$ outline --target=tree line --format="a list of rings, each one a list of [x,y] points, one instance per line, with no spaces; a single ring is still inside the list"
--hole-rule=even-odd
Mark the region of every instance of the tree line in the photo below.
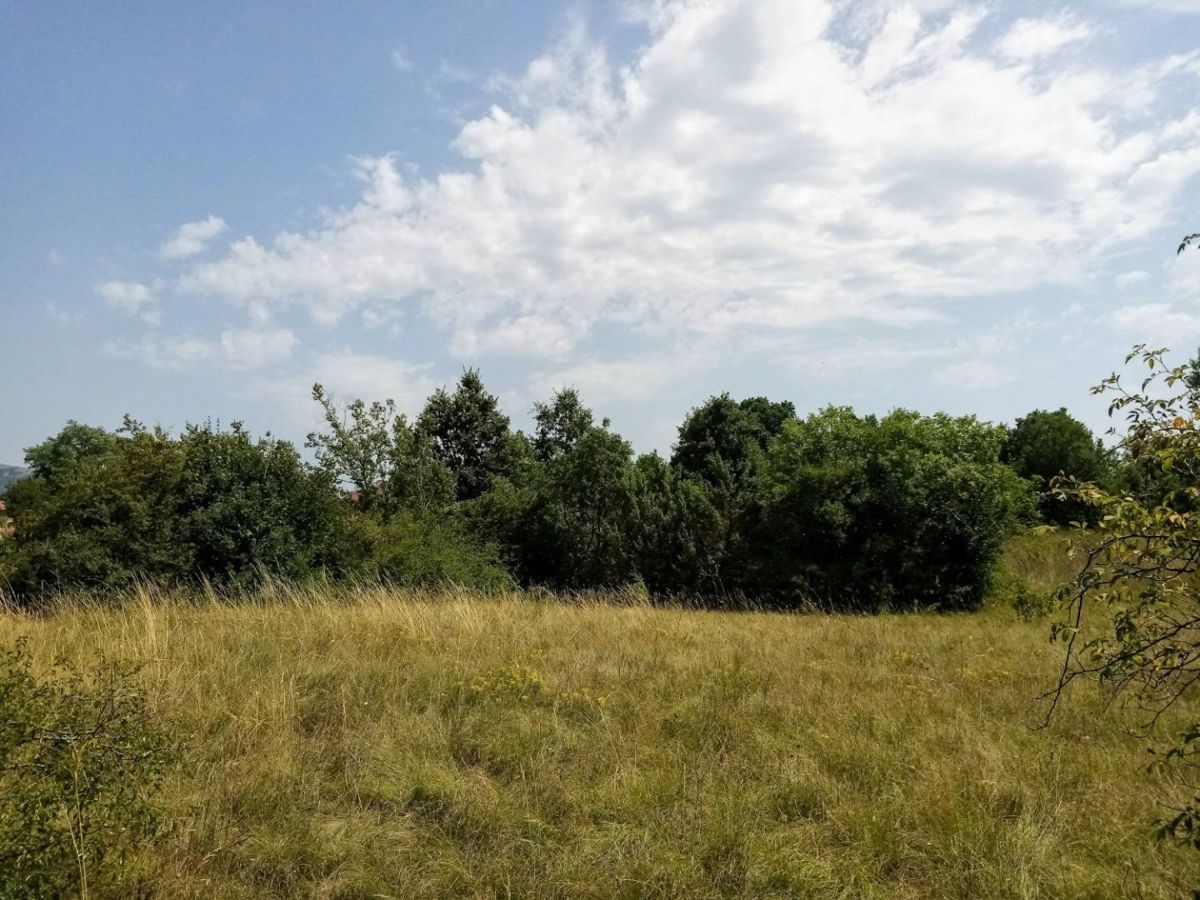
[[[452,390],[438,389],[412,422],[389,401],[338,403],[318,384],[312,390],[325,424],[307,438],[312,463],[292,444],[269,435],[256,439],[239,423],[190,425],[177,435],[127,419],[116,432],[73,422],[25,454],[30,476],[8,488],[0,522],[0,584],[27,606],[65,589],[108,590],[139,580],[248,586],[263,579],[379,580],[402,585],[461,584],[489,591],[529,585],[569,591],[643,584],[651,595],[715,604],[745,599],[777,607],[970,609],[981,604],[1003,540],[1016,527],[1037,522],[1064,524],[1090,515],[1083,504],[1048,492],[1050,480],[1061,474],[1140,491],[1164,490],[1154,473],[1114,454],[1065,410],[1032,412],[1009,428],[974,418],[896,410],[880,418],[833,406],[800,417],[791,402],[716,395],[686,415],[669,459],[635,451],[569,387],[533,407],[532,433],[515,430],[476,370],[466,370]]]

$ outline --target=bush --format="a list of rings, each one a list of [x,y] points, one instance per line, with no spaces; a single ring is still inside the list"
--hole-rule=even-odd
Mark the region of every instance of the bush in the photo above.
[[[223,583],[248,583],[264,575],[295,579],[340,562],[336,557],[341,508],[331,475],[306,468],[291,444],[270,438],[254,441],[238,422],[228,431],[190,425],[178,439],[128,420],[121,432],[101,442],[89,428],[86,452],[58,452],[55,448],[78,446],[80,440],[63,440],[84,427],[71,423],[60,435],[28,451],[35,475],[14,485],[7,496],[13,523],[1,574],[18,596],[31,603],[43,592],[66,588],[113,589],[139,578],[168,583],[204,578]],[[53,465],[39,465],[42,457],[53,459]]]
[[[559,588],[617,587],[638,579],[634,555],[635,531],[634,474],[631,446],[604,425],[588,426],[569,449],[563,448],[547,461],[532,465],[516,480],[500,479],[488,492],[465,507],[462,514],[475,532],[500,545],[519,580],[525,584],[543,584]]]
[[[494,547],[476,541],[454,523],[411,514],[399,514],[384,525],[368,517],[356,517],[349,522],[350,557],[357,561],[351,571],[358,577],[411,587],[462,586],[484,591],[504,591],[515,585]]]
[[[1064,408],[1053,412],[1037,410],[1018,420],[1004,442],[1001,458],[1022,477],[1031,480],[1040,493],[1039,505],[1041,516],[1046,522],[1061,525],[1087,520],[1094,513],[1088,506],[1050,493],[1051,480],[1061,475],[1084,481],[1096,481],[1106,476],[1111,465],[1109,453],[1086,426],[1069,415]]]
[[[175,753],[172,744],[151,720],[133,670],[104,660],[87,676],[65,666],[40,679],[33,674],[26,648],[21,644],[0,654],[0,898],[53,898],[101,893],[127,895],[121,887],[130,851],[161,834],[163,822],[151,801]]]
[[[997,556],[1022,504],[1028,504],[1029,488],[998,460],[1003,430],[968,417],[925,416],[901,410],[882,418],[856,416],[851,409],[831,407],[802,421],[788,422],[768,453],[762,483],[762,512],[747,584],[748,592],[791,604],[807,602],[837,608],[875,609],[929,606],[944,609],[974,608],[982,602]]]

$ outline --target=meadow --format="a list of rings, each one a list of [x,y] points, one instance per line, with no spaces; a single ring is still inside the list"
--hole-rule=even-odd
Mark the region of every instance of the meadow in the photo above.
[[[138,662],[154,716],[183,741],[183,752],[158,798],[172,825],[167,837],[134,860],[135,882],[143,895],[178,897],[940,897],[1177,897],[1200,882],[1198,854],[1153,841],[1149,831],[1169,786],[1147,768],[1147,740],[1090,685],[1077,686],[1048,730],[1036,697],[1052,684],[1060,655],[1044,622],[1024,622],[999,601],[974,614],[841,615],[695,610],[651,605],[633,595],[567,598],[345,588],[277,588],[232,602],[140,590],[112,604],[68,605],[44,614],[0,613],[0,644],[25,635],[37,667],[61,658],[87,665],[98,653]],[[1027,577],[1045,563],[1036,543],[1010,547],[1007,567]]]

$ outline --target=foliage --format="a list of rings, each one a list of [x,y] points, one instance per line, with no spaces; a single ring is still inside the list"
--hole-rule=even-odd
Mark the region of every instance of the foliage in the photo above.
[[[759,462],[771,439],[780,433],[785,422],[795,417],[794,408],[790,402],[774,403],[762,397],[752,398],[737,403],[727,393],[711,398],[703,405],[691,411],[679,430],[679,435],[671,460],[673,466],[712,485],[736,492],[746,489],[754,480]]]
[[[468,369],[462,374],[454,393],[439,388],[429,399],[417,422],[417,429],[432,440],[434,454],[455,476],[455,495],[460,500],[474,499],[486,491],[494,478],[512,474],[521,452],[509,430],[509,418],[499,411],[497,398],[486,391],[477,369]]]
[[[634,508],[632,450],[627,442],[603,426],[590,425],[575,437],[571,447],[559,446],[552,456],[517,481],[503,481],[465,513],[480,533],[499,542],[522,582],[574,588],[622,585],[637,577],[633,552]]]
[[[549,403],[534,403],[535,430],[532,445],[533,457],[541,462],[549,462],[571,451],[588,433],[593,426],[592,411],[584,407],[576,391],[570,388],[557,391]]]
[[[305,468],[292,444],[269,437],[254,441],[240,423],[235,422],[227,432],[209,426],[188,426],[177,441],[182,453],[182,477],[173,518],[180,522],[181,545],[191,562],[190,569],[180,573],[181,578],[200,577],[224,582],[252,580],[263,574],[295,580],[338,562],[331,555],[340,524],[338,502],[331,478],[326,473]]]
[[[328,432],[309,434],[307,446],[314,449],[320,466],[337,480],[347,480],[356,488],[359,509],[386,523],[402,511],[432,511],[441,509],[454,500],[454,474],[435,456],[433,442],[424,432],[409,425],[405,416],[396,412],[394,401],[365,403],[362,399],[353,400],[343,416],[320,384],[314,384],[312,397],[321,406]]]
[[[1065,499],[1050,492],[1050,481],[1059,476],[1072,477],[1081,481],[1100,481],[1104,479],[1110,465],[1109,455],[1101,443],[1084,424],[1069,415],[1065,408],[1054,411],[1038,410],[1018,419],[1004,442],[1001,458],[1022,477],[1029,479],[1035,484],[1040,495],[1039,505],[1042,517],[1046,522],[1062,525],[1084,520],[1091,512],[1091,507]]]
[[[154,724],[135,680],[136,671],[103,659],[94,671],[85,674],[65,665],[44,678],[34,674],[26,647],[22,643],[0,653],[0,898],[53,898],[118,892],[128,852],[160,835],[163,819],[151,801],[175,753],[172,743]]]
[[[402,586],[427,588],[452,586],[467,587],[486,592],[510,589],[515,585],[494,547],[479,543],[454,522],[412,512],[401,512],[383,524],[369,517],[357,517],[350,523],[348,536],[351,571],[356,578]]]
[[[1066,654],[1051,708],[1052,715],[1068,684],[1079,678],[1095,678],[1116,697],[1144,714],[1144,725],[1151,726],[1194,685],[1200,670],[1200,512],[1200,394],[1188,382],[1188,366],[1168,367],[1164,350],[1136,346],[1125,363],[1138,360],[1149,372],[1137,388],[1129,389],[1115,372],[1093,390],[1111,397],[1110,414],[1123,414],[1128,426],[1121,447],[1132,458],[1155,466],[1173,477],[1177,486],[1153,503],[1129,494],[1113,494],[1099,485],[1064,479],[1055,487],[1063,497],[1094,506],[1099,523],[1094,531],[1080,533],[1077,547],[1083,561],[1079,576],[1064,590],[1065,616],[1054,625],[1053,636],[1066,644]],[[1162,825],[1161,834],[1200,846],[1199,796]],[[1185,730],[1163,756],[1182,777],[1200,752],[1200,725]],[[1093,624],[1088,616],[1100,611],[1102,620]]]
[[[317,464],[306,465],[292,445],[269,436],[256,441],[241,427],[188,426],[179,437],[129,421],[115,434],[75,423],[29,452],[34,475],[11,489],[12,533],[0,553],[0,578],[29,603],[45,592],[72,588],[111,589],[136,579],[172,583],[206,580],[241,586],[263,578],[378,578],[408,586],[460,582],[488,589],[510,582],[577,590],[636,585],[658,597],[685,596],[719,604],[731,597],[866,608],[931,605],[956,609],[979,604],[1001,537],[1013,519],[1032,514],[1032,490],[997,460],[1003,431],[968,419],[897,412],[881,420],[832,409],[798,423],[792,403],[716,395],[687,415],[669,465],[654,454],[635,460],[631,446],[569,388],[534,406],[532,438],[514,431],[475,370],[465,371],[453,393],[437,390],[413,425],[390,400],[337,405],[319,383],[312,390],[326,423],[307,438]],[[1025,468],[1043,463],[1041,437],[1057,452],[1061,426],[1066,413],[1038,413],[1024,419],[1008,443]]]
[[[28,599],[43,591],[69,587],[114,588],[139,577],[154,580],[171,580],[192,567],[192,552],[183,538],[183,523],[173,514],[183,484],[184,456],[181,446],[160,429],[147,430],[131,420],[121,434],[111,434],[105,451],[78,455],[62,454],[52,466],[34,469],[41,472],[12,486],[7,497],[14,530],[12,546],[4,561],[6,579],[15,593]],[[58,443],[55,438],[40,447]]]
[[[709,399],[705,404],[691,411],[679,429],[679,436],[671,460],[673,468],[706,487],[707,500],[716,514],[718,526],[707,533],[713,545],[710,552],[715,568],[712,577],[722,590],[740,591],[752,588],[746,580],[747,561],[755,552],[756,529],[760,515],[758,481],[767,449],[787,423],[796,416],[791,402],[773,402],[761,396],[736,402],[726,393]]]
[[[178,439],[128,419],[122,431],[103,441],[104,449],[82,454],[57,454],[51,467],[32,461],[37,474],[14,485],[8,496],[14,534],[2,566],[10,587],[20,596],[31,598],[46,590],[70,588],[108,589],[139,579],[169,582],[204,578],[219,581],[249,581],[264,574],[295,579],[338,562],[333,551],[338,542],[339,515],[336,492],[328,475],[305,468],[291,444],[269,438],[254,441],[237,422],[227,431],[190,425]],[[62,443],[55,438],[35,450]],[[80,426],[69,425],[65,432],[76,432]]]
[[[25,459],[32,475],[53,483],[67,477],[87,461],[105,456],[115,448],[117,437],[104,429],[82,424],[70,419],[58,434],[35,446],[26,450]]]
[[[633,518],[631,551],[638,576],[655,595],[686,595],[696,597],[711,597],[722,593],[721,572],[725,522],[713,501],[714,491],[706,485],[686,476],[655,454],[638,457],[632,474]]]
[[[754,544],[758,552],[752,590],[788,603],[809,602],[830,606],[872,609],[929,605],[949,610],[975,607],[982,601],[1000,547],[1029,491],[998,458],[1003,431],[969,417],[923,416],[900,409],[881,419],[858,416],[848,409],[831,407],[800,421],[788,422],[768,453],[763,476],[763,520]]]

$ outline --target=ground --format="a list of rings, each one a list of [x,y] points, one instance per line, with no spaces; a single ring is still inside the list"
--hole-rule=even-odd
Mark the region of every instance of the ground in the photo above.
[[[98,651],[139,661],[155,714],[185,741],[184,755],[160,797],[175,826],[166,841],[138,861],[144,884],[163,897],[1175,897],[1200,884],[1200,853],[1153,843],[1149,831],[1171,786],[1146,769],[1148,743],[1091,685],[1074,689],[1051,728],[1042,730],[1038,694],[1051,686],[1060,651],[1047,642],[1048,624],[1023,622],[1000,604],[976,614],[855,616],[717,612],[509,597],[317,590],[281,590],[254,603],[191,603],[148,593],[112,608],[75,609],[40,617],[0,614],[0,644],[25,634],[39,666],[56,656],[86,662]]]

